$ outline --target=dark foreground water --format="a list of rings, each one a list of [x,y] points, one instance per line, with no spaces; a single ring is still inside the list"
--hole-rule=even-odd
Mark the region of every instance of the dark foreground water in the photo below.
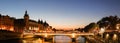
[[[10,40],[0,41],[0,43],[86,43],[85,38],[84,37],[80,37],[76,38],[74,42],[73,42],[71,38],[67,36],[54,36],[53,39],[48,40],[46,41],[45,39],[39,38],[32,38],[22,39],[18,39]]]

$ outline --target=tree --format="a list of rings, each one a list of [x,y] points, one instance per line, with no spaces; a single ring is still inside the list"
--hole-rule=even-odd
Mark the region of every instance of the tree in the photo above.
[[[56,29],[55,28],[51,29],[55,32],[56,32]]]
[[[76,31],[83,32],[83,28],[78,28],[76,29],[74,30]]]
[[[114,29],[112,30],[116,29],[116,26],[119,22],[120,24],[120,18],[116,16],[111,16],[107,17],[104,17],[96,23],[99,24],[100,28],[105,27],[107,29]]]
[[[98,28],[100,26],[98,25],[97,24],[93,22],[94,23],[91,23],[84,28],[84,31],[87,32],[93,31],[93,30]]]

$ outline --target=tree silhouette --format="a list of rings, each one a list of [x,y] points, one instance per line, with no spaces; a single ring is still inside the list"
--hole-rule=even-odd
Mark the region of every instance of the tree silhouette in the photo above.
[[[95,23],[94,22],[92,23],[88,24],[90,25],[85,26],[84,31],[87,32],[91,31],[92,30],[96,29],[96,27],[100,27]]]
[[[55,32],[56,32],[56,29],[55,28],[51,29]]]
[[[119,22],[120,24],[120,18],[117,16],[111,16],[107,17],[104,17],[99,21],[96,23],[99,24],[100,28],[105,27],[107,29],[112,29],[112,30],[116,29],[116,26]]]

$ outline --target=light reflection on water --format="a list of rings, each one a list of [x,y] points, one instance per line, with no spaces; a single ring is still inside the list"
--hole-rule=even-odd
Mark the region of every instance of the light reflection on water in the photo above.
[[[32,39],[27,39],[23,40],[22,39],[23,43],[43,43],[43,40],[39,38],[38,39],[30,38]]]
[[[72,41],[72,39],[67,36],[55,36],[54,39],[55,43],[71,43]]]
[[[79,37],[76,39],[76,43],[85,43],[86,41],[84,37]]]
[[[23,43],[80,43],[85,43],[85,38],[81,37],[78,37],[76,40],[76,42],[72,42],[72,39],[70,37],[66,36],[54,36],[54,41],[54,42],[53,41],[53,40],[51,41],[45,41],[45,39],[37,38],[38,39],[32,38],[23,40],[22,39]]]
[[[73,41],[72,38],[71,38],[68,36],[54,36],[52,40],[51,38],[49,41],[44,38],[34,38],[20,39],[16,39],[4,40],[0,40],[0,43],[93,43],[91,42],[98,43],[99,39],[97,42],[95,42],[96,40],[97,39],[91,40],[90,40],[85,37],[81,37],[80,35],[78,38],[77,37],[75,42],[71,42]],[[117,37],[119,36],[113,35],[114,36],[110,38],[109,36],[108,39],[102,41],[106,41],[103,43],[119,43],[120,41],[120,39]],[[108,35],[107,34],[107,36],[108,36]],[[93,39],[93,38],[92,37],[92,39]],[[114,38],[116,39],[113,39]]]

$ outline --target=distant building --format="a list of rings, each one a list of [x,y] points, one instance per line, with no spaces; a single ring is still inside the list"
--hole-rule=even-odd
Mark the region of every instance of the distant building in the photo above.
[[[0,13],[0,29],[5,30],[15,31],[14,30],[14,18],[10,17],[7,15],[3,16],[5,15],[2,16]]]
[[[25,31],[30,32],[28,31],[32,32],[30,31],[35,32],[39,32],[41,30],[45,30],[48,26],[49,28],[49,24],[45,21],[44,23],[42,20],[40,20],[37,21],[29,19],[29,15],[28,15],[27,11],[25,11],[24,18],[18,19],[17,19],[10,17],[7,15],[6,16],[0,15],[0,29],[5,30],[13,31],[17,32],[21,32]]]

